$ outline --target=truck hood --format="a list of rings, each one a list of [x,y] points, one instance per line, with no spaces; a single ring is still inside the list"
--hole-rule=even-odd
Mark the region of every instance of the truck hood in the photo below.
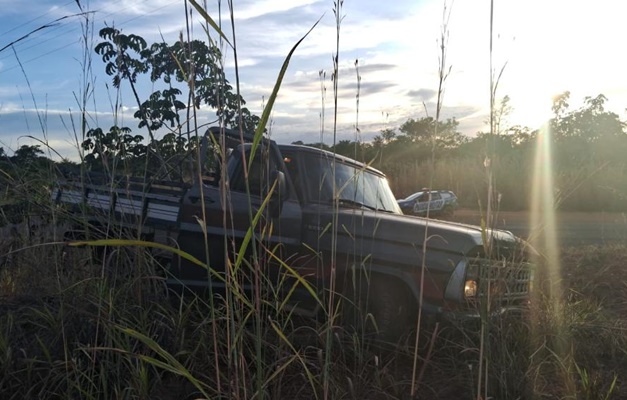
[[[394,247],[398,250],[411,248],[415,251],[422,248],[426,236],[427,238],[427,249],[465,256],[476,256],[478,251],[484,246],[484,238],[489,238],[495,248],[512,250],[523,242],[508,231],[487,229],[483,233],[481,227],[477,226],[412,216],[358,209],[341,208],[333,211],[338,212],[338,246],[360,243],[371,248],[375,254],[380,247]],[[316,206],[312,213],[305,213],[305,229],[321,232],[331,226],[332,220],[332,215]]]

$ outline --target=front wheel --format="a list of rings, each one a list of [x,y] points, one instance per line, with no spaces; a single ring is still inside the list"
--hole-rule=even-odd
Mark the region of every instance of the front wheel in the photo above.
[[[344,326],[356,328],[367,336],[387,341],[397,341],[414,327],[417,307],[412,295],[404,283],[396,278],[374,274],[370,277],[368,285],[365,281],[358,285],[359,289],[347,288],[344,311]]]
[[[417,307],[409,290],[403,283],[393,278],[378,276],[374,276],[371,282],[371,287],[368,305],[368,317],[372,317],[372,322],[378,337],[385,340],[396,341],[410,331],[414,326]]]

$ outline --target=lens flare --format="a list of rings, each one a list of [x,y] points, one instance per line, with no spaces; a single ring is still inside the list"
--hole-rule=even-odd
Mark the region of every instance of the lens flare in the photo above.
[[[567,387],[574,387],[575,383],[570,375],[572,357],[569,357],[570,341],[569,333],[564,324],[561,279],[560,251],[558,243],[557,231],[556,204],[555,200],[552,161],[552,133],[548,123],[541,128],[538,136],[534,164],[531,200],[531,230],[530,241],[540,255],[536,263],[538,269],[534,275],[534,283],[533,302],[535,306],[531,321],[534,328],[535,345],[548,345],[552,350],[553,355],[559,358],[559,363],[563,366],[562,373],[563,384]],[[546,343],[547,339],[551,339],[551,343]]]

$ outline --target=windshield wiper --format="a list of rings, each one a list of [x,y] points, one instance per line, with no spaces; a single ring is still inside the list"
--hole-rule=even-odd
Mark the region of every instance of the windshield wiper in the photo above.
[[[355,200],[347,199],[343,198],[339,198],[338,201],[338,205],[341,206],[346,206],[355,208],[364,208],[375,211],[390,212],[392,212],[388,210],[382,209],[359,202]]]

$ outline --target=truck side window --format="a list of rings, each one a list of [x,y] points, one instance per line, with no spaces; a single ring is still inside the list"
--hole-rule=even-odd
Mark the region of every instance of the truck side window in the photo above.
[[[222,168],[220,160],[219,150],[212,145],[209,145],[204,155],[204,159],[201,171],[202,171],[201,175],[203,184],[215,186],[218,186],[221,175],[221,168]]]
[[[261,151],[254,158],[252,162],[249,166],[249,172],[248,177],[250,192],[252,195],[264,196],[267,190],[268,181],[268,172],[271,168],[268,156],[265,152]],[[230,188],[235,191],[246,192],[246,185],[244,169],[244,164],[241,158],[241,154],[237,149],[234,154],[238,161],[233,173],[230,177]],[[249,160],[250,152],[247,151],[245,156],[247,161]]]
[[[261,155],[257,155],[250,166],[248,175],[250,192],[253,194],[260,194],[260,195],[264,192],[265,184],[265,177],[268,175],[265,172],[267,167],[263,163]]]
[[[303,169],[307,174],[307,178],[303,184],[306,188],[309,198],[316,201],[323,202],[331,201],[333,197],[333,184],[329,166],[330,161],[323,157],[316,155],[311,155],[307,154],[302,157],[303,163]]]
[[[303,199],[303,188],[301,183],[301,179],[299,169],[299,162],[296,158],[291,156],[289,154],[284,157],[284,162],[285,166],[297,195],[298,198],[302,203]]]

